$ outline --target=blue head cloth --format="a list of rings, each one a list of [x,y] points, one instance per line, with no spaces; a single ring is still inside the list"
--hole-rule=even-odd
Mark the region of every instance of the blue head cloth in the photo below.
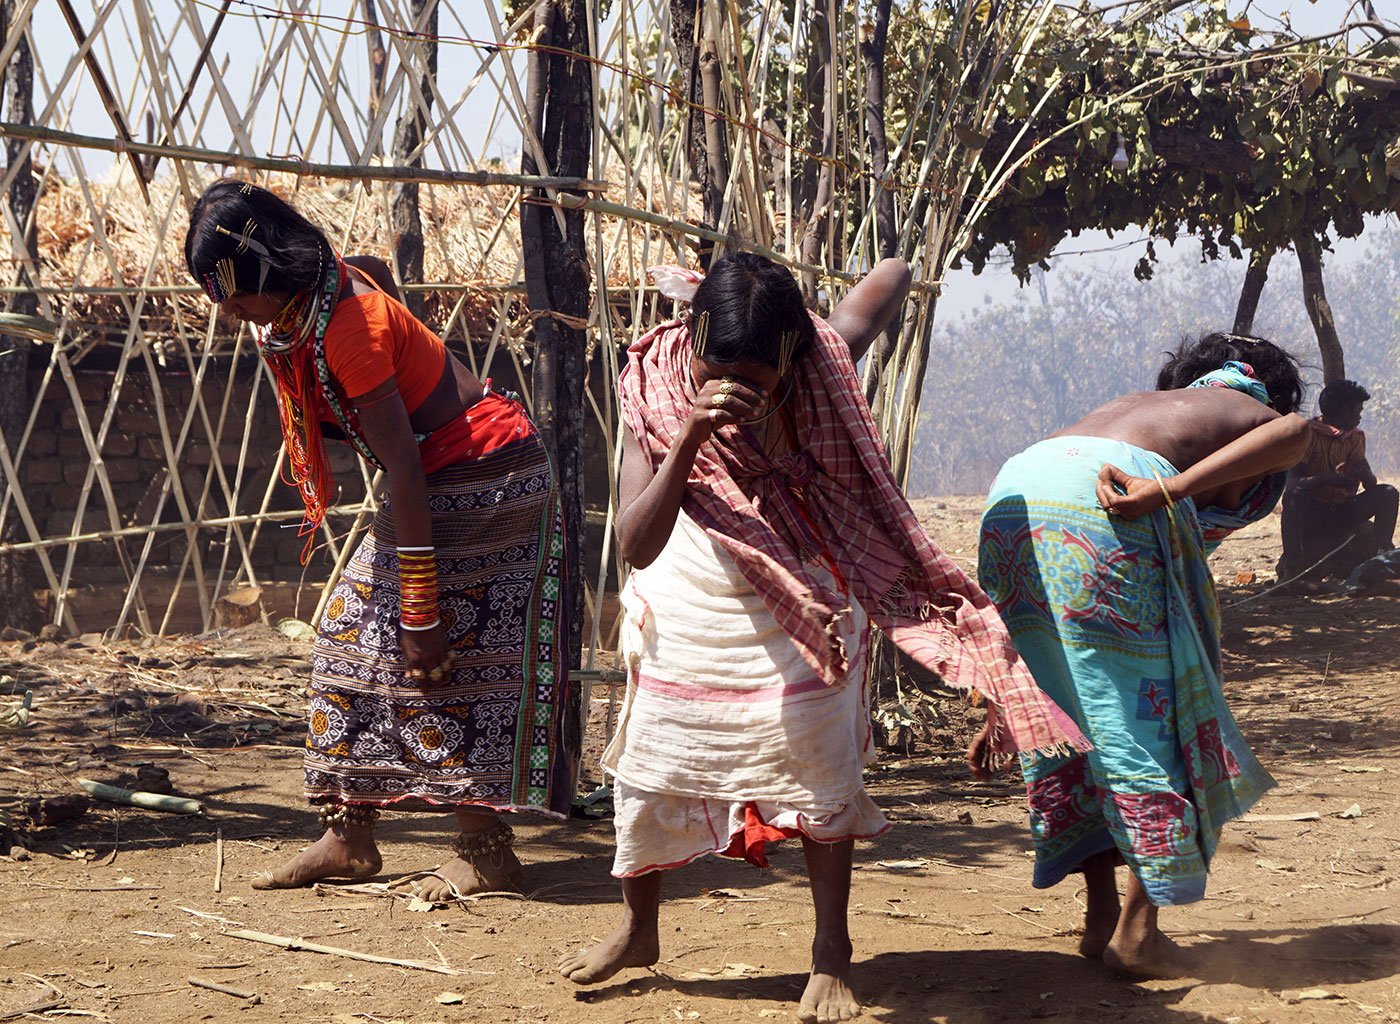
[[[1220,370],[1211,371],[1192,382],[1188,387],[1218,387],[1236,390],[1246,394],[1265,405],[1271,404],[1265,385],[1254,376],[1253,369],[1249,364],[1237,361],[1227,361]]]

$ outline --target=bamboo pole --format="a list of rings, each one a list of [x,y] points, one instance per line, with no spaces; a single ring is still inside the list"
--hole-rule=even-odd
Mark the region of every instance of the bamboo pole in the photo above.
[[[247,155],[198,147],[124,141],[39,126],[0,121],[0,137],[19,138],[56,145],[112,152],[160,156],[166,159],[202,162],[246,170],[289,173],[299,176],[360,181],[411,182],[471,186],[505,186],[595,192],[607,191],[608,183],[586,179],[546,175],[530,175],[474,170],[440,170],[428,168],[345,164]]]

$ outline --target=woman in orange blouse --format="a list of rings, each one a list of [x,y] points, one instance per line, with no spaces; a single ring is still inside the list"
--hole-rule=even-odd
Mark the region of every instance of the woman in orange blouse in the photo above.
[[[579,736],[577,694],[568,684],[568,658],[555,644],[567,634],[561,509],[547,454],[520,404],[485,385],[401,304],[384,262],[368,257],[340,258],[322,231],[270,191],[228,178],[209,187],[192,210],[185,251],[188,268],[220,310],[254,325],[259,349],[274,377],[290,474],[305,503],[307,534],[319,527],[335,495],[324,440],[344,440],[387,476],[387,492],[369,532],[331,593],[313,650],[305,791],[320,810],[324,835],[288,862],[254,879],[256,888],[296,887],[327,877],[367,878],[382,867],[372,830],[380,808],[455,811],[460,832],[452,844],[457,857],[414,886],[428,901],[516,886],[522,871],[500,811],[528,810],[565,818],[572,797]]]

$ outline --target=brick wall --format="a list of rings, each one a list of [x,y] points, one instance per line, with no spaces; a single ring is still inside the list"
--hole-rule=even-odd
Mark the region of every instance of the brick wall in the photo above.
[[[252,373],[246,371],[235,377],[224,429],[217,450],[197,413],[175,464],[189,509],[194,513],[216,457],[231,490],[238,477],[240,448],[246,431],[248,442],[236,507],[230,509],[217,475],[209,486],[202,519],[257,512],[271,478],[279,474],[276,459],[281,437],[275,404],[265,381],[251,410]],[[75,515],[91,463],[69,388],[56,374],[40,400],[37,418],[19,468],[25,495],[38,528],[47,538],[112,529],[105,495],[94,477],[82,524],[75,524]],[[160,507],[161,492],[170,472],[158,416],[156,392],[147,371],[130,366],[101,452],[121,527],[152,523],[160,506],[159,522],[172,523],[182,520],[173,492]],[[303,541],[294,529],[264,524],[252,552],[255,568],[269,578],[298,578]],[[112,371],[82,370],[75,373],[83,414],[95,437],[108,407],[115,376]],[[159,392],[173,446],[191,404],[194,383],[188,374],[160,373]],[[104,583],[121,577],[117,544],[111,540],[80,545],[76,560],[83,582]],[[345,501],[360,501],[364,490],[355,455],[342,445],[329,446],[337,486]],[[185,556],[187,540],[183,530],[156,533],[147,565],[177,567]],[[227,369],[208,373],[202,389],[210,427],[216,431],[228,381]],[[273,486],[271,510],[296,510],[302,506],[296,491],[279,480]],[[224,529],[206,529],[198,535],[207,557],[221,558]],[[124,540],[131,560],[138,559],[147,538],[137,536]],[[312,579],[330,568],[324,556],[314,560],[309,574]],[[31,394],[39,394],[40,373],[31,378]],[[253,525],[242,527],[251,539]]]

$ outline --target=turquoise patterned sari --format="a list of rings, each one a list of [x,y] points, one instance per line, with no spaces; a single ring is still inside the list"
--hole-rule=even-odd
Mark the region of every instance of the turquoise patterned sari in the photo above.
[[[1037,444],[1006,463],[992,488],[980,531],[980,583],[999,610],[1040,688],[1071,716],[1094,744],[1094,751],[1070,757],[1023,757],[1035,851],[1034,886],[1048,888],[1079,868],[1088,856],[1117,848],[1157,906],[1188,903],[1204,897],[1207,869],[1225,823],[1246,812],[1274,782],[1251,753],[1226,705],[1221,685],[1218,602],[1206,555],[1229,532],[1268,514],[1282,494],[1282,475],[1267,478],[1249,492],[1239,509],[1201,509],[1188,499],[1132,522],[1106,515],[1094,495],[1097,472],[1108,462],[1137,477],[1172,477],[1178,470],[1157,454],[1117,441],[1090,437],[1058,437]]]

